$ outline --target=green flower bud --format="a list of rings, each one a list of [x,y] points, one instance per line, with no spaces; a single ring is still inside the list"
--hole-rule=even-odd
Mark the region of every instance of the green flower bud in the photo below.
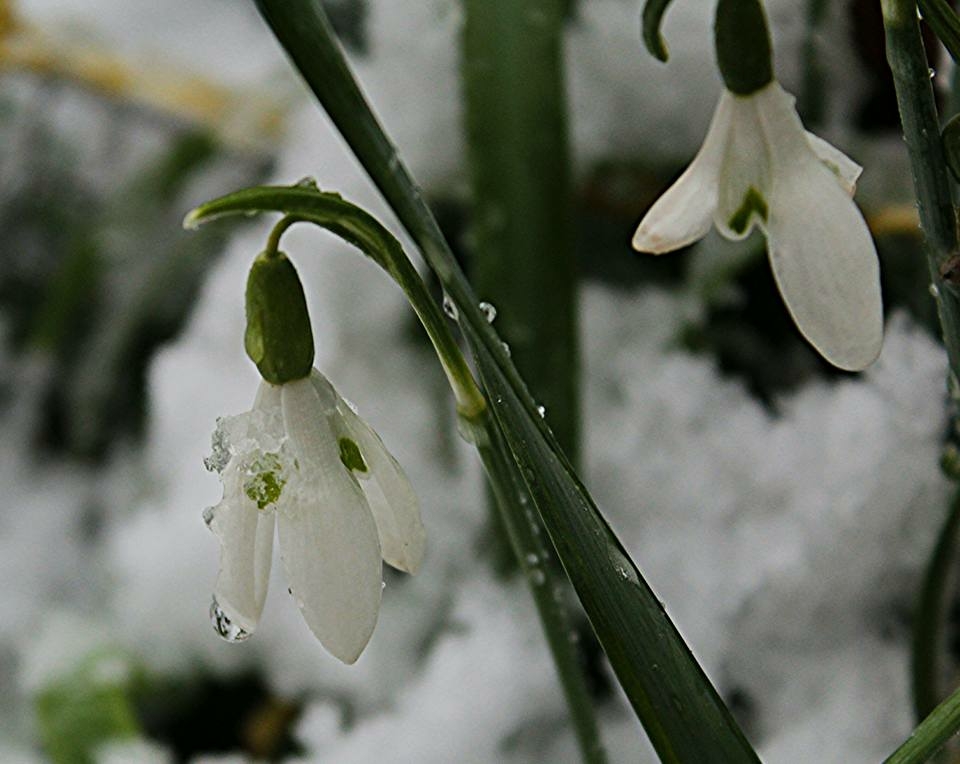
[[[770,34],[761,0],[719,0],[715,18],[715,43],[718,65],[727,89],[740,96],[750,96],[774,80]]]
[[[293,265],[283,252],[263,252],[256,258],[249,273],[246,290],[246,310],[247,324],[244,341],[247,354],[256,365],[263,379],[272,384],[278,385],[307,377],[313,366],[314,348],[310,321],[302,285]]]

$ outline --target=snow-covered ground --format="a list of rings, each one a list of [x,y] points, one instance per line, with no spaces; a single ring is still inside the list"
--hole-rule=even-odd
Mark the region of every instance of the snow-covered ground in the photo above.
[[[22,441],[31,409],[29,369],[21,369],[23,399],[0,426],[0,479],[5,499],[0,521],[0,681],[0,761],[31,761],[31,696],[96,650],[106,649],[122,663],[171,677],[188,676],[200,666],[226,676],[257,666],[278,695],[306,701],[296,732],[309,762],[575,762],[576,750],[535,613],[521,584],[502,584],[475,551],[485,516],[481,473],[470,447],[457,439],[433,358],[406,342],[409,310],[387,277],[322,233],[294,228],[284,241],[304,280],[316,335],[317,365],[371,422],[404,466],[421,500],[429,538],[426,562],[417,577],[388,577],[378,629],[358,664],[346,668],[323,652],[276,580],[256,636],[239,646],[217,640],[206,615],[217,566],[217,542],[201,522],[201,510],[219,500],[219,482],[202,468],[216,416],[250,408],[258,377],[242,350],[244,281],[251,258],[262,248],[267,222],[239,232],[208,280],[186,331],[157,357],[151,367],[149,428],[142,448],[118,448],[104,470],[35,462]],[[721,377],[711,360],[681,352],[672,343],[687,318],[702,309],[690,298],[649,287],[629,293],[590,286],[583,293],[585,481],[719,689],[742,700],[747,731],[767,762],[878,762],[910,731],[907,613],[922,563],[946,507],[949,487],[937,468],[944,418],[944,355],[904,314],[890,318],[883,356],[867,373],[835,383],[814,382],[783,399],[776,417],[738,383]],[[698,147],[720,87],[711,59],[709,17],[701,3],[676,2],[664,28],[673,55],[667,68],[650,59],[639,43],[639,5],[625,0],[584,0],[569,38],[571,99],[577,163],[644,152],[682,162]],[[249,3],[176,0],[145,4],[113,0],[33,0],[19,5],[32,21],[94,30],[102,43],[142,58],[156,56],[238,86],[283,88],[296,95],[275,178],[287,183],[309,174],[390,221],[389,214],[323,116],[307,99]],[[456,64],[459,7],[453,0],[371,0],[369,56],[357,60],[357,72],[415,176],[428,190],[461,192],[464,181]],[[627,704],[618,697],[600,709],[612,761],[655,760]],[[770,1],[783,80],[796,82],[802,3]],[[168,752],[147,743],[124,743],[103,751],[101,762],[168,761]],[[108,507],[99,533],[82,533],[83,510],[93,501]]]

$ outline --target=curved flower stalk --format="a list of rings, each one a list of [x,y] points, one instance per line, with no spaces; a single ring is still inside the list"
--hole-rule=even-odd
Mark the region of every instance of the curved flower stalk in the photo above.
[[[659,255],[689,245],[705,235],[713,223],[728,240],[745,238],[756,224],[765,233],[772,270],[781,295],[799,331],[824,358],[842,370],[861,370],[876,360],[882,345],[883,317],[877,254],[867,226],[852,198],[861,168],[832,145],[805,130],[795,109],[795,99],[774,79],[768,27],[762,5],[758,0],[718,0],[715,33],[718,64],[726,86],[722,94],[702,148],[682,176],[647,212],[633,238],[634,249]],[[651,21],[650,35],[657,31]]]
[[[381,558],[397,569],[414,574],[424,554],[425,536],[415,495],[403,471],[377,435],[338,394],[326,378],[314,369],[308,377],[279,385],[262,382],[251,412],[219,420],[207,468],[220,473],[224,488],[223,500],[205,513],[205,519],[220,541],[220,567],[210,614],[218,634],[230,641],[242,641],[256,629],[266,596],[276,525],[283,564],[291,593],[311,630],[330,653],[347,664],[355,662],[368,642],[376,623],[382,591]]]

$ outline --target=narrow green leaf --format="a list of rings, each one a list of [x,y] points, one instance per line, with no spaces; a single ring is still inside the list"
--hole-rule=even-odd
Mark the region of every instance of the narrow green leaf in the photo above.
[[[909,738],[892,754],[885,760],[883,764],[924,764],[960,729],[960,689],[956,689],[950,696],[934,709],[920,725],[914,729]]]
[[[705,756],[724,762],[757,762],[756,756],[706,676],[569,466],[495,332],[478,307],[477,299],[459,268],[430,211],[363,96],[335,40],[319,0],[255,0],[258,8],[316,96],[415,242],[458,309],[461,326],[493,395],[502,394],[504,404],[497,400],[497,416],[563,564],[629,698],[664,761],[703,762]]]
[[[472,257],[468,271],[478,296],[498,308],[497,331],[511,348],[513,361],[545,411],[549,422],[566,454],[577,464],[580,416],[579,390],[578,267],[574,243],[569,147],[563,74],[563,3],[559,0],[466,0],[462,41],[464,109],[471,194]]]
[[[926,569],[914,614],[911,669],[914,710],[919,721],[933,710],[942,697],[938,687],[939,665],[938,659],[942,646],[942,635],[946,617],[946,586],[956,554],[960,527],[960,493],[954,499],[940,532]]]
[[[941,41],[955,62],[960,62],[960,18],[947,0],[918,0],[918,5],[923,19],[930,27]]]
[[[668,616],[664,608],[565,461],[539,433],[507,379],[468,325],[465,334],[477,351],[476,360],[494,414],[503,431],[529,492],[535,501],[558,554],[620,682],[663,762],[702,762],[707,751],[710,760],[728,763],[760,761]]]
[[[647,0],[643,10],[642,20],[643,30],[643,39],[648,51],[656,58],[665,63],[668,59],[668,50],[664,39],[660,31],[663,17],[669,5],[672,0]]]

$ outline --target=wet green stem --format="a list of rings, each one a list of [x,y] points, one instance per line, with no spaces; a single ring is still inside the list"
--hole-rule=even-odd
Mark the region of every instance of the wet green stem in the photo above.
[[[565,589],[557,575],[558,565],[552,547],[547,539],[534,504],[515,464],[507,458],[509,449],[491,413],[487,409],[478,425],[474,439],[493,491],[496,504],[516,557],[528,583],[567,703],[583,761],[589,764],[605,764],[607,758],[602,743],[591,697],[580,661],[576,643],[579,634],[571,622],[564,597]]]
[[[960,379],[960,295],[957,262],[957,228],[946,161],[940,136],[940,127],[928,62],[919,27],[916,4],[913,0],[881,0],[886,35],[887,57],[893,76],[903,129],[911,165],[921,225],[925,240],[928,266],[937,301],[944,342],[953,376]]]

